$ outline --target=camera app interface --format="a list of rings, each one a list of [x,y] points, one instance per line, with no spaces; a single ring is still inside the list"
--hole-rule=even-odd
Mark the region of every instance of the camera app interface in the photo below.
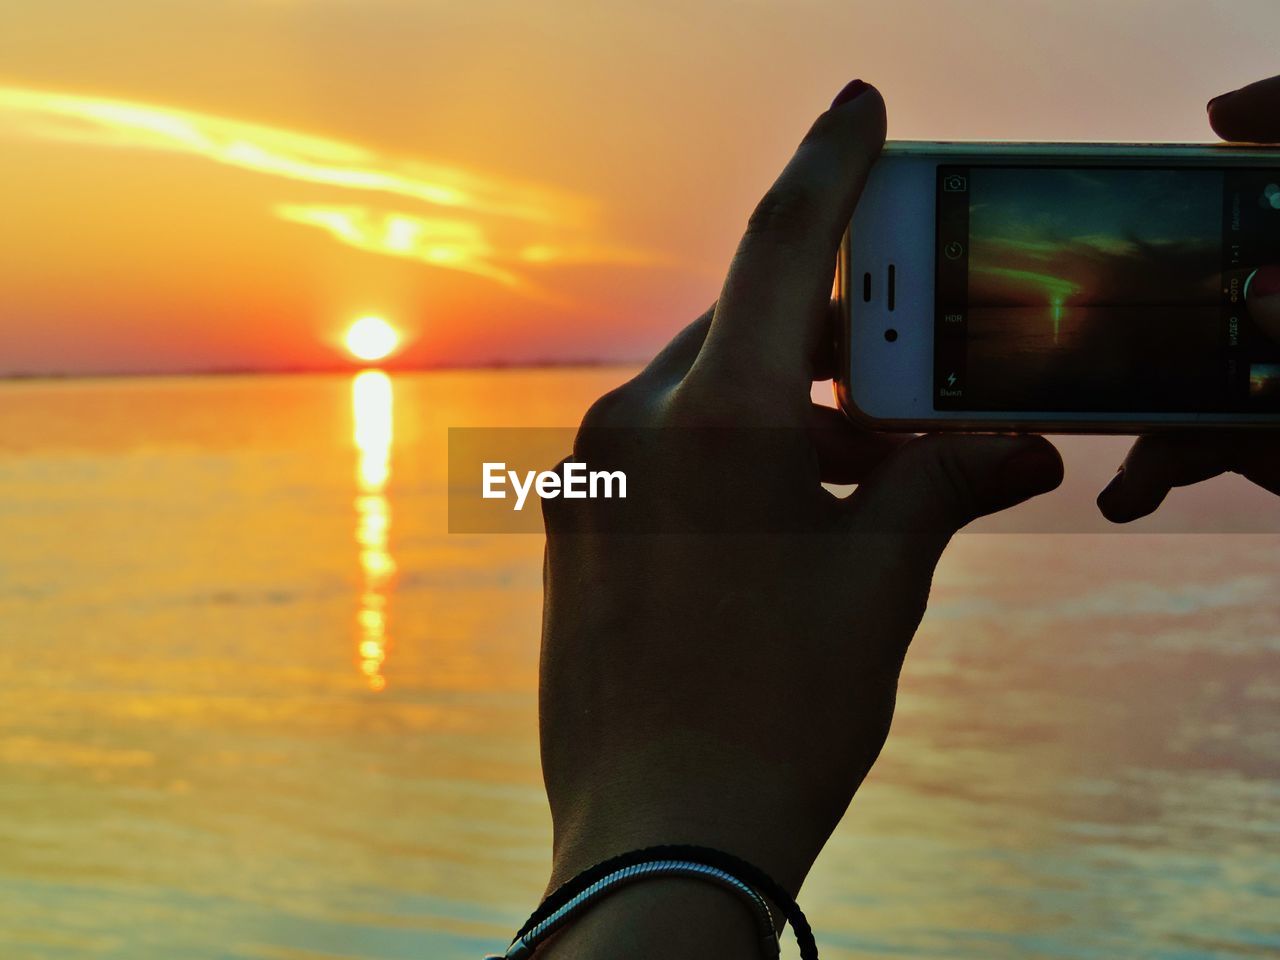
[[[940,410],[1079,412],[1280,412],[1280,295],[1280,247],[1280,170],[1184,168],[945,166],[938,169],[937,296],[935,321],[934,406]]]

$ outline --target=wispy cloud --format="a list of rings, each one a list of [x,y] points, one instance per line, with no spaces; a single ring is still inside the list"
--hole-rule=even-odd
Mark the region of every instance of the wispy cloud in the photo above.
[[[593,203],[567,192],[475,172],[452,165],[392,156],[359,144],[273,126],[153,104],[0,85],[0,135],[73,145],[178,154],[293,182],[380,196],[361,203],[278,203],[272,212],[282,220],[323,230],[338,241],[366,252],[414,260],[483,277],[513,289],[532,288],[525,280],[528,270],[555,264],[593,264],[650,265],[660,261],[653,254],[599,242],[593,235]],[[431,213],[409,212],[387,205],[391,197],[433,208]]]
[[[340,242],[361,250],[415,260],[435,266],[459,270],[488,278],[509,287],[519,287],[522,281],[516,274],[494,263],[496,253],[479,224],[468,220],[422,216],[401,212],[387,212],[360,206],[335,206],[292,204],[279,204],[274,211],[283,220],[322,229]]]
[[[452,208],[558,225],[579,223],[588,211],[584,201],[563,193],[473,173],[457,167],[389,156],[353,143],[245,121],[150,104],[13,87],[0,87],[0,109],[8,132],[38,139],[77,144],[189,154],[230,166],[293,180],[353,190],[378,192]]]

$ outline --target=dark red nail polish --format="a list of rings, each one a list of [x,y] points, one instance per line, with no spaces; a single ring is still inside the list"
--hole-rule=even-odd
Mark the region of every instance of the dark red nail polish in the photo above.
[[[836,96],[832,102],[831,108],[835,108],[851,101],[869,89],[869,85],[860,79],[854,79],[847,84]]]
[[[1280,294],[1280,265],[1266,265],[1257,270],[1250,283],[1247,298],[1251,300]]]
[[[1211,111],[1216,104],[1233,95],[1237,91],[1232,91],[1220,95],[1209,100],[1206,106],[1206,110]]]

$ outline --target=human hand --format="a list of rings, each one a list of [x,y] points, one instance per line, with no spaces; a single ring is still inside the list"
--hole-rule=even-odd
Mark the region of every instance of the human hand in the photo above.
[[[1174,487],[1191,485],[1226,472],[1236,472],[1274,493],[1280,494],[1280,446],[1273,431],[1209,431],[1143,435],[1136,440],[1114,478],[1098,497],[1098,507],[1107,519],[1119,523],[1134,521],[1154,512]],[[1280,144],[1280,77],[1274,77],[1211,100],[1208,105],[1209,122],[1216,133],[1229,142]],[[1250,315],[1267,331],[1280,331],[1280,265],[1264,267],[1255,276],[1249,302]]]
[[[885,105],[876,89],[854,82],[819,119],[751,217],[716,306],[678,335],[636,378],[597,401],[585,417],[574,448],[577,460],[627,472],[629,533],[609,532],[605,501],[544,500],[547,531],[541,702],[542,763],[554,822],[553,885],[607,856],[656,843],[690,843],[717,847],[753,862],[795,892],[881,749],[889,728],[900,666],[925,608],[935,564],[952,535],[967,522],[1056,487],[1062,461],[1043,437],[947,435],[892,439],[862,431],[833,410],[810,404],[811,384],[832,367],[828,310],[837,248],[885,135]],[[821,480],[860,484],[846,501],[825,492]]]

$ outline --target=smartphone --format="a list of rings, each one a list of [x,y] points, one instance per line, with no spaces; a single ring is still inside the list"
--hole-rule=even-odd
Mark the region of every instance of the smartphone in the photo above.
[[[841,251],[838,276],[840,327],[836,399],[849,416],[882,431],[974,430],[1127,433],[1175,427],[1280,427],[1280,295],[1280,249],[1280,149],[1221,145],[890,142],[872,171]]]

